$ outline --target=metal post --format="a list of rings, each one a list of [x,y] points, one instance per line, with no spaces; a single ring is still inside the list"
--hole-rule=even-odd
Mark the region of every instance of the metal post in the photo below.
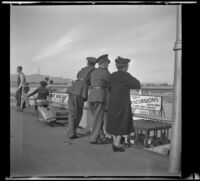
[[[39,86],[39,66],[38,68],[38,79],[37,82]]]
[[[175,53],[175,64],[174,71],[175,69],[174,76],[174,92],[173,97],[174,95],[173,103],[172,122],[172,131],[170,151],[169,166],[169,172],[174,173],[180,173],[181,163],[182,136],[182,131],[181,133],[182,126],[181,107],[181,98],[182,94],[181,89],[181,77],[182,53],[182,44],[181,39],[182,34],[181,25],[181,5],[177,5],[177,32],[175,45],[174,49]]]

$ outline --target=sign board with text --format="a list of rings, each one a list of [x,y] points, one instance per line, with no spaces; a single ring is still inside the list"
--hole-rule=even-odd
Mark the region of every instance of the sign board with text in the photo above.
[[[150,111],[148,110],[140,109],[136,109],[132,111],[134,112],[133,113],[141,114],[144,115],[148,115],[146,116],[150,115]],[[144,118],[140,118],[134,115],[134,120],[140,120]]]
[[[161,110],[162,102],[162,97],[160,96],[149,96],[135,95],[131,95],[131,106],[133,110],[137,109],[150,110],[155,111],[159,111]]]
[[[68,94],[62,93],[54,93],[50,94],[52,95],[52,102],[55,103],[64,104],[68,104]]]

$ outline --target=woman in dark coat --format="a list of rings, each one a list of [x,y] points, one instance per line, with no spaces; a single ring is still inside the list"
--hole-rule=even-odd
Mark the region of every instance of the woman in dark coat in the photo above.
[[[118,57],[115,61],[116,62],[116,66],[118,70],[110,75],[109,80],[109,87],[108,92],[109,90],[108,105],[108,111],[107,124],[106,131],[113,136],[113,146],[112,144],[113,151],[124,151],[123,147],[120,144],[121,136],[124,135],[128,135],[132,132],[134,131],[134,130],[131,105],[130,94],[130,89],[140,89],[140,82],[130,74],[127,72],[128,68],[128,64],[131,60],[123,58],[122,57]]]

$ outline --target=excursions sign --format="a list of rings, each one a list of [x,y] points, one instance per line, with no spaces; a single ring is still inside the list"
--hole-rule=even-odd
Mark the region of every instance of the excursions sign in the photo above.
[[[131,105],[132,109],[143,109],[156,111],[160,111],[161,107],[161,99],[162,101],[161,97],[155,96],[145,96],[135,95],[131,95]]]

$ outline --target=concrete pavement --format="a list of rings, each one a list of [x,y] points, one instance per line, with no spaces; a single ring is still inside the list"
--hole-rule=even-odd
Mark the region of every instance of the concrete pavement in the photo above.
[[[168,156],[163,155],[132,146],[124,152],[113,152],[111,148],[111,144],[103,145],[93,145],[89,144],[89,136],[83,130],[79,129],[79,133],[82,133],[82,137],[73,141],[72,144],[65,144],[66,138],[66,131],[67,127],[63,126],[50,127],[42,125],[39,121],[34,118],[34,107],[28,108],[22,112],[17,112],[13,106],[10,109],[11,120],[10,121],[11,128],[10,129],[10,139],[11,173],[11,177],[32,176],[169,176],[176,176],[168,173],[168,164],[169,160]]]

